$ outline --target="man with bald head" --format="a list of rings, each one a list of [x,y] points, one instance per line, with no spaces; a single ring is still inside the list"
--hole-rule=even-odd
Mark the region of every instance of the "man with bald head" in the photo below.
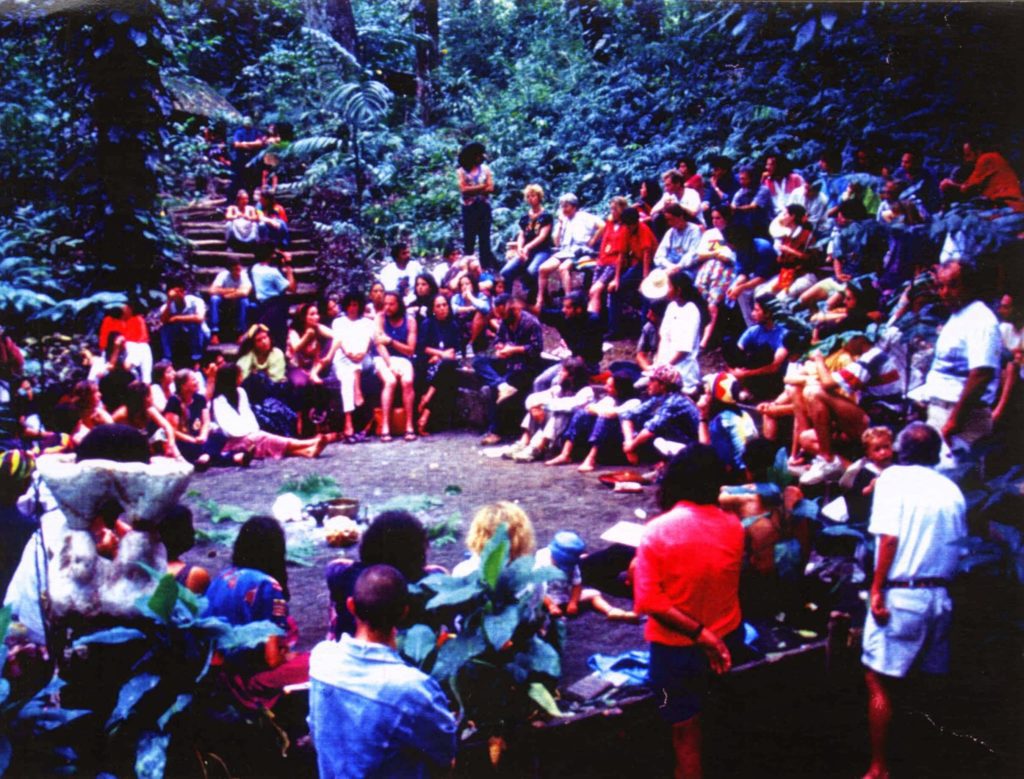
[[[438,683],[418,669],[405,664],[396,651],[397,627],[408,611],[407,582],[400,572],[388,565],[374,565],[362,572],[345,604],[335,604],[337,608],[347,608],[356,618],[356,635],[342,634],[340,641],[325,640],[316,646],[310,656],[310,732],[317,751],[320,777],[426,777],[450,767],[455,755],[456,722]]]

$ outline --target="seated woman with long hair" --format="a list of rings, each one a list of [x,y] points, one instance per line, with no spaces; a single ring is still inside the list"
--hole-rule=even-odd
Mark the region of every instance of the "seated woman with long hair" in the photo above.
[[[176,392],[168,400],[164,415],[173,430],[176,444],[184,458],[195,465],[200,472],[211,466],[224,467],[234,465],[247,466],[253,458],[251,450],[235,452],[232,456],[222,453],[228,439],[222,432],[212,427],[209,407],[205,395],[199,392],[199,382],[196,373],[187,369],[181,369],[175,375]]]
[[[435,409],[441,409],[443,414],[450,416],[454,401],[457,363],[456,357],[462,346],[462,335],[452,315],[448,299],[441,293],[433,299],[432,314],[425,322],[419,339],[421,375],[425,388],[417,407],[418,416],[417,427],[420,435],[428,435],[428,424]]]
[[[71,401],[78,414],[78,420],[72,433],[72,440],[77,444],[94,428],[103,424],[111,424],[113,420],[103,403],[98,385],[95,381],[83,380],[76,384],[72,393]]]
[[[308,678],[308,654],[292,652],[298,638],[297,626],[287,610],[290,597],[286,564],[286,541],[284,532],[277,520],[267,516],[253,516],[243,524],[234,543],[231,567],[214,579],[206,593],[207,605],[204,617],[218,617],[237,627],[259,621],[273,622],[285,635],[271,635],[260,650],[240,650],[225,658],[223,679],[238,701],[248,708],[273,707],[286,685],[305,682]]]
[[[417,275],[413,283],[413,297],[407,304],[407,311],[416,318],[417,324],[422,326],[423,322],[431,315],[434,300],[439,291],[439,285],[430,273],[422,273]]]
[[[241,386],[241,371],[236,364],[226,364],[217,369],[213,401],[214,418],[221,430],[228,438],[224,452],[251,451],[256,459],[279,459],[286,456],[318,457],[327,444],[322,436],[302,440],[281,436],[261,430],[250,405],[246,392]]]
[[[150,386],[140,381],[135,381],[128,386],[125,397],[125,405],[115,410],[112,416],[113,422],[130,426],[146,435],[153,453],[179,459],[183,459],[176,445],[174,432],[169,422],[153,403]]]
[[[364,315],[366,300],[362,292],[355,290],[346,293],[341,302],[341,314],[335,318],[332,324],[332,346],[322,361],[322,365],[332,365],[339,384],[344,423],[343,433],[346,443],[357,443],[352,413],[364,403],[361,384],[363,370],[372,365],[371,351],[373,343],[374,321]],[[360,440],[365,437],[360,434]]]
[[[319,374],[322,364],[322,359],[330,350],[332,339],[332,331],[321,323],[318,307],[315,303],[309,302],[301,305],[292,321],[288,334],[287,355],[288,360],[287,379],[292,391],[292,405],[298,413],[298,434],[302,435],[316,430],[316,422],[324,419],[330,403],[330,395]]]
[[[288,404],[290,389],[287,379],[288,364],[284,352],[273,344],[269,328],[261,323],[250,327],[241,343],[237,363],[242,374],[243,385],[261,428],[285,436],[292,435],[296,431],[297,415]]]

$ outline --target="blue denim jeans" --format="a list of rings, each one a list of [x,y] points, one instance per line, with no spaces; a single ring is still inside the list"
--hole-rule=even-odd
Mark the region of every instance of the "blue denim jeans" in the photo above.
[[[238,298],[230,300],[224,300],[219,294],[210,296],[209,319],[211,333],[219,333],[221,320],[222,307],[235,307],[237,312],[237,334],[244,333],[247,327],[250,309],[255,308],[255,304],[247,298]]]
[[[468,206],[463,206],[462,210],[463,224],[463,249],[466,254],[476,254],[477,242],[479,240],[479,250],[478,254],[481,264],[486,268],[494,270],[497,266],[497,261],[492,251],[490,234],[492,219],[490,203],[478,201]]]

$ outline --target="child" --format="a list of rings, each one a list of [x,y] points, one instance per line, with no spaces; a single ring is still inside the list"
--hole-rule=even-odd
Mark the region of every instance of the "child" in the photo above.
[[[612,620],[627,621],[638,621],[635,611],[621,609],[613,606],[594,588],[583,588],[579,563],[585,549],[585,542],[575,531],[558,531],[550,545],[537,552],[535,560],[535,568],[553,567],[565,573],[566,579],[549,582],[544,600],[545,606],[552,617],[575,616],[579,613],[580,603],[588,604],[596,611]]]
[[[854,527],[866,528],[870,513],[874,483],[883,470],[893,463],[893,435],[890,429],[884,426],[877,426],[866,429],[861,437],[865,452],[865,456],[851,465],[846,471],[839,482],[847,506],[848,524]]]

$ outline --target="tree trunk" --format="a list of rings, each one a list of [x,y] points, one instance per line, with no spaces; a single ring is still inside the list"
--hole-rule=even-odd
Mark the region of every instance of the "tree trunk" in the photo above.
[[[306,11],[312,27],[322,28],[332,36],[334,40],[351,53],[356,59],[360,59],[358,48],[359,44],[355,19],[351,0],[309,0]]]
[[[425,39],[416,41],[416,61],[417,99],[421,120],[428,125],[431,119],[433,85],[432,72],[437,66],[439,58],[439,21],[438,0],[417,0],[413,10],[414,31]]]

